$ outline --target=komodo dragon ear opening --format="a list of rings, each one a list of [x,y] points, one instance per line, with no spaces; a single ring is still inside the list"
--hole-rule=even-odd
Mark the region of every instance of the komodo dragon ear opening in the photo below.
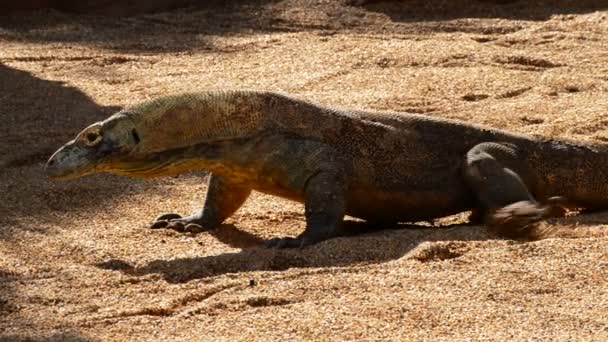
[[[135,143],[135,144],[139,144],[140,140],[139,136],[136,130],[134,129],[132,129],[131,134]]]

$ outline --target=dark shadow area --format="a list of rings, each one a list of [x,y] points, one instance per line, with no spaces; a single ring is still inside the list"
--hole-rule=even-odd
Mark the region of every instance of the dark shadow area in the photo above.
[[[14,14],[50,8],[65,11],[79,13],[85,13],[101,15],[113,15],[120,16],[157,11],[168,10],[185,6],[194,1],[182,0],[151,0],[147,1],[143,0],[24,0],[20,1],[0,0],[0,13]]]
[[[357,1],[342,0],[321,2],[309,0],[242,0],[238,1],[190,1],[180,2],[180,6],[190,6],[170,11],[136,15],[129,17],[112,15],[104,16],[94,16],[47,10],[0,16],[0,38],[10,41],[24,41],[42,43],[62,42],[102,48],[127,53],[170,53],[190,51],[234,52],[236,48],[215,46],[212,37],[290,31],[317,31],[321,33],[332,34],[339,31],[349,31],[386,34],[393,33],[472,32],[483,34],[502,34],[516,31],[522,28],[523,23],[514,22],[509,24],[493,25],[487,22],[473,21],[469,19],[509,19],[525,21],[547,20],[554,15],[581,14],[608,9],[608,4],[604,1],[595,0],[517,1],[425,1],[421,0],[401,1],[368,1],[359,6]],[[134,3],[126,2],[124,11],[127,15],[133,12]],[[153,6],[154,2],[142,6]]]
[[[316,268],[341,267],[358,264],[381,263],[401,258],[426,242],[431,243],[410,257],[421,262],[437,261],[456,258],[464,254],[460,247],[465,242],[476,241],[499,240],[503,239],[487,228],[467,223],[438,226],[429,226],[418,224],[402,224],[386,226],[371,225],[362,221],[346,221],[342,224],[339,237],[300,249],[269,249],[262,247],[266,240],[232,225],[223,225],[218,229],[200,234],[211,234],[221,242],[233,248],[242,248],[242,251],[218,255],[168,260],[155,260],[142,267],[135,267],[124,260],[114,259],[94,265],[100,268],[123,272],[130,275],[139,276],[150,274],[161,274],[169,283],[181,283],[196,279],[212,277],[232,273],[263,271],[279,271],[291,268]],[[606,212],[587,215],[577,215],[564,218],[552,218],[547,220],[549,225],[565,225],[588,226],[602,224],[605,220]],[[529,240],[515,240],[514,243],[525,243]],[[552,238],[551,232],[546,238]],[[568,232],[566,227],[562,232]]]
[[[469,18],[498,18],[535,21],[546,20],[555,15],[590,13],[608,8],[608,2],[597,0],[557,0],[553,1],[535,0],[527,1],[523,0],[515,1],[479,0],[475,1],[465,0],[443,1],[408,0],[410,1],[364,1],[362,7],[370,11],[384,14],[390,17],[392,21],[401,22],[442,21]]]
[[[12,335],[0,335],[0,342],[41,342],[78,342],[91,341],[91,339],[87,337],[74,332],[63,332],[47,335],[42,334],[40,335],[16,334]]]
[[[224,50],[214,47],[208,36],[243,34],[249,34],[254,32],[271,32],[285,29],[272,25],[277,19],[264,11],[265,5],[274,1],[268,0],[249,1],[187,1],[188,7],[172,11],[126,17],[81,15],[50,10],[39,11],[8,16],[0,16],[0,38],[8,40],[48,43],[55,42],[72,43],[131,53],[168,53],[184,51],[201,51],[212,50],[218,52],[233,52],[229,49]]]
[[[0,342],[27,341],[89,341],[90,339],[77,332],[67,329],[63,332],[57,332],[50,334],[46,334],[40,331],[36,325],[28,321],[20,314],[21,306],[18,302],[18,285],[28,281],[28,278],[16,273],[4,270],[0,267]],[[7,328],[18,333],[7,333]]]
[[[18,274],[12,272],[6,271],[0,268],[0,326],[6,326],[10,317],[13,317],[17,315],[19,311],[19,305],[15,301],[15,284],[20,280]],[[0,334],[0,340],[2,337]]]
[[[213,6],[215,7],[232,3],[240,3],[253,2],[250,0],[236,0],[231,1],[213,0],[198,1],[196,0],[24,0],[20,1],[0,0],[0,15],[26,14],[38,10],[52,9],[70,13],[74,13],[103,16],[127,16],[145,13],[150,13],[168,11],[186,7],[199,7],[203,8]]]
[[[52,212],[55,195],[46,180],[42,167],[52,152],[62,144],[73,137],[82,127],[102,118],[118,107],[101,107],[82,92],[61,82],[41,79],[28,72],[16,69],[0,63],[0,240],[10,240],[24,230],[43,232],[42,227],[18,225],[17,222],[24,217]],[[71,331],[50,334],[35,334],[39,329],[20,314],[21,306],[19,294],[19,286],[32,280],[30,275],[25,275],[0,269],[0,327],[18,327],[17,333],[7,334],[3,330],[0,334],[0,341],[81,341],[89,339]],[[92,204],[73,198],[69,198],[74,208]],[[108,200],[120,192],[115,189],[113,193],[105,192]],[[3,253],[11,253],[3,249],[0,258]],[[98,198],[98,202],[105,200]]]
[[[19,219],[29,216],[43,216],[54,212],[58,213],[81,208],[100,206],[120,195],[142,190],[145,183],[113,176],[86,177],[81,180],[58,183],[52,183],[47,179],[43,169],[44,163],[57,148],[74,137],[82,129],[92,123],[108,116],[120,108],[100,106],[82,91],[61,82],[41,79],[28,72],[12,68],[0,63],[0,149],[0,240],[12,237],[15,224]],[[19,230],[44,231],[40,227],[20,225]],[[53,214],[44,218],[53,221]]]
[[[262,245],[265,241],[265,240],[255,235],[245,231],[237,228],[234,224],[224,224],[217,228],[213,230],[206,233],[211,235],[221,242],[234,248],[239,248],[244,249]]]
[[[0,168],[11,168],[25,166],[45,162],[53,151],[67,141],[73,138],[75,134],[91,123],[102,119],[111,113],[116,111],[119,107],[104,107],[97,104],[83,92],[62,82],[41,79],[28,72],[12,68],[0,63],[0,88],[2,92],[0,99],[0,144],[3,148],[0,164]]]
[[[299,249],[267,249],[260,246],[263,240],[233,226],[224,226],[219,229],[230,228],[226,232],[214,233],[214,236],[223,236],[222,241],[234,247],[239,246],[253,247],[235,253],[169,260],[155,260],[142,267],[135,267],[122,260],[114,259],[95,265],[99,268],[120,271],[130,275],[140,276],[157,273],[162,275],[168,282],[175,283],[187,282],[194,279],[212,277],[230,273],[261,271],[278,271],[293,268],[314,268],[339,267],[364,263],[381,263],[400,258],[414,249],[425,241],[473,241],[495,239],[482,228],[462,225],[438,228],[431,228],[427,226],[407,224],[395,226],[390,229],[379,230],[360,222],[347,222],[348,235],[328,240],[315,245]],[[236,234],[235,238],[227,237]]]

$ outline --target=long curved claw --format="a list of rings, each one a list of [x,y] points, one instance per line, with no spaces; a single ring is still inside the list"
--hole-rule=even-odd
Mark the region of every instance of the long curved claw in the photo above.
[[[169,221],[168,225],[164,228],[171,229],[172,229],[179,232],[184,232],[186,224],[184,222],[177,220],[171,220],[173,221]]]
[[[151,224],[150,229],[158,229],[165,228],[169,223],[169,221],[165,220],[157,220]]]
[[[162,214],[155,219],[155,221],[159,221],[164,220],[169,221],[182,218],[182,216],[176,213],[164,213],[166,214]]]
[[[198,215],[194,215],[183,217],[181,215],[173,213],[169,213],[160,215],[150,227],[152,229],[158,229],[162,228],[171,229],[180,232],[187,232],[192,234],[196,234],[208,231],[212,229],[200,223],[201,219]]]
[[[546,203],[546,205],[548,212],[548,217],[564,217],[567,212],[567,199],[563,197],[559,196],[555,196],[549,198]]]
[[[183,216],[180,215],[175,213],[168,213],[158,216],[150,226],[150,229],[156,229],[165,228],[169,225],[172,220],[179,219]]]
[[[207,228],[195,223],[189,223],[184,227],[184,231],[194,234],[196,234],[204,232],[211,230],[210,228]]]

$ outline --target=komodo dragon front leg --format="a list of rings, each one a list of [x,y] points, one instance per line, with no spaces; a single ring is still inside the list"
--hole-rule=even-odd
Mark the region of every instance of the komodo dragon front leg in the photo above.
[[[345,188],[343,178],[336,172],[322,170],[317,173],[307,180],[304,191],[306,226],[305,232],[296,237],[273,238],[266,243],[266,247],[287,248],[300,247],[313,244],[334,237],[337,233],[337,229],[345,214]],[[235,212],[245,201],[250,194],[251,189],[229,184],[219,176],[211,175],[209,179],[208,191],[201,212],[182,218],[179,214],[171,213],[160,215],[150,228],[169,228],[181,231],[197,233],[214,229]]]
[[[253,189],[272,194],[280,194],[286,197],[303,202],[305,207],[306,229],[296,237],[273,238],[267,242],[266,247],[283,248],[300,247],[317,243],[337,235],[338,228],[344,217],[346,209],[346,183],[343,163],[332,148],[316,141],[288,138],[279,135],[267,137],[256,141],[251,140],[239,149],[225,154],[245,158],[239,162],[255,171],[254,182],[245,183],[212,173],[209,179],[208,191],[201,212],[185,217],[172,213],[162,215],[152,224],[152,228],[171,228],[176,230],[196,233],[210,230],[217,227],[241,207]]]
[[[534,223],[549,217],[564,216],[564,199],[560,197],[550,197],[545,204],[539,203],[532,194],[529,187],[534,181],[531,173],[518,151],[517,147],[511,144],[488,142],[476,145],[467,153],[465,163],[465,176],[480,204],[485,223],[498,231],[503,235],[513,237],[524,237],[529,235]]]
[[[179,231],[185,231],[195,233],[211,230],[217,227],[241,207],[251,193],[252,189],[238,184],[228,182],[218,175],[210,174],[208,182],[208,188],[202,209],[198,212],[186,217],[181,217],[181,215],[174,213],[163,214],[156,219],[150,228],[170,228]]]
[[[322,170],[310,178],[306,183],[304,196],[306,225],[305,231],[296,237],[273,238],[267,242],[266,247],[288,248],[301,247],[317,243],[337,235],[337,228],[344,218],[346,205],[345,188],[345,183],[341,175],[337,172],[330,170]]]

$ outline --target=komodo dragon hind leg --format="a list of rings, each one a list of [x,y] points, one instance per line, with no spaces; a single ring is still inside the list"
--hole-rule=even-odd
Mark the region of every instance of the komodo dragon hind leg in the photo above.
[[[334,237],[338,234],[337,230],[344,217],[346,204],[344,180],[336,172],[326,171],[321,171],[310,178],[305,187],[305,207],[306,227],[304,232],[296,237],[273,238],[266,243],[266,247],[273,248],[287,248],[302,247],[313,244]]]
[[[172,213],[164,214],[158,217],[150,228],[168,228],[176,230],[197,233],[214,229],[241,207],[251,193],[251,189],[233,184],[229,183],[219,176],[211,174],[208,181],[208,189],[202,210],[187,217],[182,217],[178,214]]]
[[[548,217],[563,216],[565,211],[562,205],[564,201],[561,197],[552,197],[544,204],[538,203],[522,179],[527,175],[525,162],[519,158],[516,147],[510,144],[486,142],[476,145],[467,153],[465,167],[465,177],[485,211],[484,216],[485,223],[499,234],[509,238],[533,238],[539,235],[535,223]]]

